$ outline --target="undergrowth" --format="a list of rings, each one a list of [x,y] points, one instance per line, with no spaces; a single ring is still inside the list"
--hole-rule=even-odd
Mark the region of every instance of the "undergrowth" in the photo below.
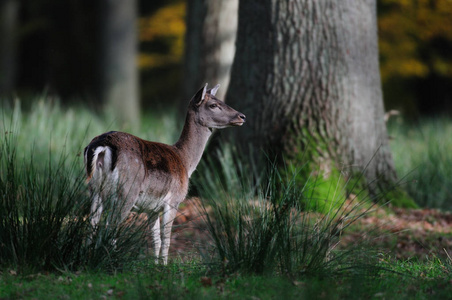
[[[290,172],[280,172],[276,164],[270,164],[269,171],[258,178],[249,178],[246,165],[234,156],[234,151],[230,146],[224,145],[214,158],[206,158],[200,168],[203,176],[194,182],[202,198],[202,211],[211,236],[214,242],[214,261],[220,262],[220,268],[227,273],[239,271],[251,274],[290,274],[290,276],[329,276],[341,274],[367,274],[379,272],[374,261],[375,253],[361,245],[346,251],[335,251],[344,230],[371,210],[375,203],[366,199],[353,198],[348,200],[346,190],[340,185],[331,187],[332,191],[328,196],[334,198],[323,203],[334,204],[323,214],[307,211],[305,207],[315,207],[305,204],[318,199],[309,197],[313,182],[307,181],[300,186],[297,176],[300,170],[294,169]]]

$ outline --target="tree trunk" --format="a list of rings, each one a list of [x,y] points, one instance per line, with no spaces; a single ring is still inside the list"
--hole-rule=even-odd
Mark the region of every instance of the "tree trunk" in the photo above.
[[[294,157],[300,145],[316,148],[321,162],[335,162],[335,168],[353,168],[365,174],[368,184],[377,178],[393,183],[396,178],[386,130],[379,69],[377,36],[376,1],[330,0],[319,1],[305,0],[284,1],[276,0],[249,0],[240,2],[237,47],[227,99],[230,104],[247,115],[247,122],[243,130],[230,131],[241,144],[249,141],[255,151],[253,156],[263,148],[265,152],[282,153],[287,157]]]
[[[184,99],[189,99],[198,88],[207,82],[213,86],[220,82],[221,86],[217,94],[218,99],[224,99],[229,84],[230,72],[235,52],[235,43],[237,27],[238,9],[238,0],[188,0],[187,25],[186,45],[185,54],[185,68]]]
[[[16,27],[19,4],[18,0],[2,0],[0,3],[0,95],[6,95],[12,92],[14,86],[16,66],[15,64],[16,60],[15,54],[16,44]]]
[[[100,49],[99,53],[100,73],[100,91],[99,91],[101,103],[107,106],[107,111],[112,114],[123,124],[134,126],[138,124],[139,118],[139,108],[138,73],[136,60],[137,52],[137,5],[136,0],[102,0],[100,7]]]

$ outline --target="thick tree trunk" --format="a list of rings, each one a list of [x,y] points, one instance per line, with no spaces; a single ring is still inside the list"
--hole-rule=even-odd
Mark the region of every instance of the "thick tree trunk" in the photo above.
[[[100,21],[100,49],[99,53],[100,71],[100,80],[101,84],[100,93],[100,99],[103,104],[107,106],[107,110],[111,113],[122,123],[134,126],[139,122],[139,106],[138,73],[136,60],[137,52],[137,5],[136,0],[103,0],[100,9],[101,16]]]
[[[16,27],[19,4],[18,0],[1,0],[0,3],[0,95],[5,95],[11,93],[14,87],[14,83],[16,67],[15,63],[16,59],[15,51],[16,47]]]
[[[230,72],[235,52],[235,45],[238,17],[238,0],[188,0],[187,25],[186,45],[185,54],[185,68],[184,99],[188,99],[198,88],[207,82],[212,86],[220,82],[221,86],[216,96],[223,100],[229,84]]]
[[[247,127],[233,132],[242,143],[250,142],[257,152],[264,148],[266,152],[282,152],[287,156],[294,156],[301,142],[304,146],[317,147],[321,161],[336,161],[336,167],[355,168],[364,173],[369,183],[376,178],[383,178],[383,182],[394,182],[396,178],[386,131],[379,70],[376,13],[376,1],[330,0],[319,1],[305,0],[288,1],[272,0],[249,0],[240,2],[237,47],[227,98],[229,103],[247,115]]]

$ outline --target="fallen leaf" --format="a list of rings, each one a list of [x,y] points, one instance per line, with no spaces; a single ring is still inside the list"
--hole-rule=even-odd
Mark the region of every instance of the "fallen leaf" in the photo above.
[[[208,287],[212,286],[212,279],[209,277],[201,277],[200,282],[201,280],[201,284],[204,286],[202,287]]]
[[[121,298],[125,295],[125,292],[124,291],[120,291],[116,293],[116,297]]]

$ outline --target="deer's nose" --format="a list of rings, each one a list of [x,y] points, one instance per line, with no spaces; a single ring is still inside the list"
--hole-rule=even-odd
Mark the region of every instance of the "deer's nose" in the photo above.
[[[246,120],[246,116],[243,114],[239,114],[239,118],[243,120],[244,122]]]

